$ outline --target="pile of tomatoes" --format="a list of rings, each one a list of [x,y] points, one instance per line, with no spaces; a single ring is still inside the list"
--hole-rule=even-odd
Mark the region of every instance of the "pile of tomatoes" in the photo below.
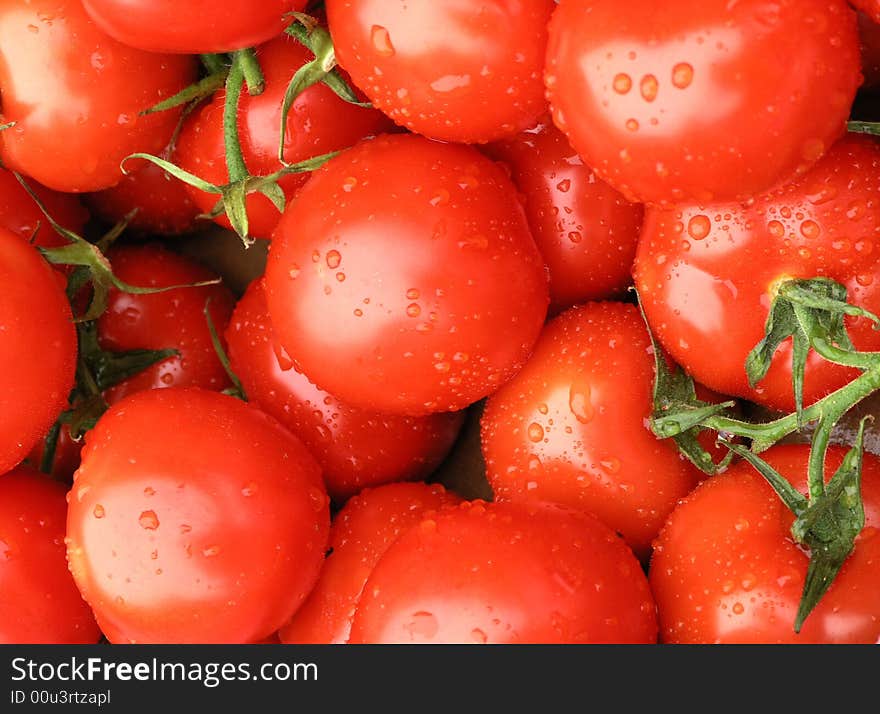
[[[859,452],[864,524],[832,585],[797,633],[793,626],[811,555],[790,533],[795,518],[757,471],[704,431],[699,441],[723,468],[709,477],[653,429],[657,344],[692,378],[705,404],[736,398],[742,411],[794,412],[792,341],[782,341],[763,380],[750,380],[744,368],[783,282],[819,278],[841,284],[851,304],[880,313],[880,145],[872,136],[846,132],[854,102],[870,114],[880,38],[878,3],[840,0],[325,0],[189,0],[0,0],[0,642],[109,643],[432,643],[877,642],[880,633],[880,459]],[[807,406],[854,381],[860,364],[836,364],[809,354],[802,401]],[[763,459],[805,494],[811,446],[789,443],[765,450]],[[223,260],[258,267],[218,273],[192,245],[228,237],[231,227],[244,241]],[[853,350],[880,352],[872,319],[852,310],[845,319]],[[847,447],[828,447],[825,470],[847,467]],[[461,486],[469,449],[482,483]]]

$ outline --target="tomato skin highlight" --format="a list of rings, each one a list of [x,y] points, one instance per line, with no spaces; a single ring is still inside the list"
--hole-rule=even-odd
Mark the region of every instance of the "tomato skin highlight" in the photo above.
[[[397,483],[366,489],[351,499],[336,516],[331,527],[329,546],[332,550],[323,567],[317,585],[292,620],[279,631],[282,642],[288,644],[345,644],[348,639],[357,604],[369,575],[388,547],[407,529],[416,525],[431,511],[460,503],[461,499],[438,484],[410,483]]]
[[[525,3],[508,0],[486,0],[476,5],[469,0],[403,3],[380,0],[328,0],[327,16],[339,61],[374,104],[397,123],[430,138],[459,143],[481,143],[511,136],[534,125],[547,108],[541,76],[547,41],[546,27],[554,6],[553,0],[531,0]]]
[[[0,230],[0,323],[0,412],[0,473],[4,473],[22,461],[67,405],[67,399],[74,382],[77,342],[72,313],[58,275],[33,247],[18,236],[5,230]]]
[[[0,477],[0,556],[0,592],[0,644],[95,644],[101,636],[91,611],[78,592],[68,570],[65,555],[64,537],[66,513],[65,486],[27,466],[20,466]]]
[[[395,481],[425,478],[441,463],[458,435],[463,419],[463,413],[439,414],[417,417],[385,415],[353,408],[312,384],[306,376],[297,371],[274,337],[262,282],[254,281],[236,307],[226,334],[232,368],[241,380],[249,399],[288,428],[303,441],[320,463],[328,490],[334,501],[340,503],[364,489]]]
[[[231,397],[194,388],[141,391],[111,408],[89,434],[70,497],[67,533],[70,568],[79,587],[110,642],[173,643],[247,643],[267,637],[292,616],[317,580],[329,531],[329,503],[317,463],[300,442],[266,414]]]
[[[561,0],[551,21],[545,80],[556,125],[566,132],[578,153],[603,178],[632,199],[665,206],[677,203],[746,200],[809,169],[844,132],[849,111],[861,80],[859,44],[854,13],[843,0],[789,0],[769,5],[760,0],[743,0],[732,5],[726,0],[689,0],[659,3],[654,0]]]
[[[33,238],[35,245],[43,247],[55,247],[65,245],[69,242],[55,231],[37,204],[19,183],[11,171],[0,168],[0,228],[10,231],[29,241]],[[67,229],[81,235],[89,215],[76,196],[57,192],[42,186],[33,181],[29,181],[28,185],[38,197],[54,220]]]
[[[138,295],[111,290],[107,309],[98,320],[98,340],[103,349],[120,352],[138,349],[177,349],[181,355],[161,361],[106,391],[105,398],[111,405],[130,394],[147,389],[190,386],[219,391],[230,386],[230,381],[214,349],[203,310],[210,299],[210,315],[219,336],[229,322],[235,301],[231,291],[223,283],[199,287],[186,287],[152,294]],[[216,280],[218,276],[192,259],[174,253],[158,244],[140,245],[119,245],[107,252],[117,278],[137,287],[167,287]]]
[[[848,560],[797,636],[793,628],[809,558],[791,539],[792,515],[764,479],[744,461],[734,465],[729,471],[705,481],[675,509],[656,543],[649,574],[659,610],[662,641],[673,643],[836,644],[851,643],[874,644],[880,636],[880,625],[876,617],[880,603],[880,574],[876,566],[880,553],[880,540],[877,536],[880,519],[880,459],[867,453],[864,457],[862,485],[866,524]],[[784,445],[765,451],[762,456],[805,495],[809,447],[805,445]],[[831,446],[825,465],[830,478],[842,461],[847,449]]]
[[[631,551],[612,531],[588,514],[545,504],[489,504],[468,501],[459,507],[424,516],[421,522],[401,535],[386,551],[368,579],[357,607],[350,643],[483,643],[487,644],[540,643],[653,643],[657,636],[655,606],[645,576]]]
[[[133,152],[158,153],[168,144],[182,111],[178,109],[139,117],[140,113],[183,89],[197,78],[197,63],[194,57],[152,54],[129,48],[104,35],[87,16],[79,0],[9,0],[0,7],[0,90],[2,97],[2,123],[16,122],[15,126],[0,133],[0,157],[5,167],[25,174],[54,190],[70,192],[96,191],[113,186],[123,178],[119,163]]]
[[[868,137],[851,135],[837,144],[808,174],[745,206],[739,204],[683,205],[673,210],[648,209],[635,264],[635,279],[651,328],[673,359],[704,385],[721,393],[745,398],[771,408],[789,412],[794,410],[790,341],[780,348],[765,379],[753,389],[748,383],[744,366],[747,355],[761,341],[775,287],[782,279],[824,276],[846,285],[849,301],[876,313],[880,310],[879,252],[875,237],[880,225],[880,144]],[[811,353],[805,376],[804,401],[807,405],[847,383],[859,372],[826,362]],[[863,351],[880,350],[880,336],[868,320],[847,318],[847,326],[856,348]]]
[[[291,20],[284,15],[292,11],[303,11],[307,0],[261,0],[257,4],[246,0],[190,0],[184,5],[171,0],[83,0],[86,11],[103,31],[126,45],[153,52],[193,54],[222,53],[250,47],[267,41],[280,34]]]
[[[252,175],[271,175],[283,167],[278,157],[283,99],[289,83],[298,69],[315,58],[313,54],[295,39],[285,36],[258,47],[256,51],[265,77],[266,90],[256,98],[244,93],[239,104],[239,131],[245,163]],[[287,119],[284,161],[291,164],[349,147],[361,139],[392,128],[392,123],[378,110],[355,106],[337,97],[329,87],[319,83],[307,89],[296,98]],[[223,185],[230,181],[226,164],[223,124],[225,91],[221,90],[207,103],[195,111],[184,123],[174,155],[175,164],[216,185]],[[263,194],[251,194],[246,200],[250,235],[259,238],[269,238],[282,215]],[[210,213],[220,197],[187,185],[185,189],[203,213]],[[287,175],[278,181],[289,201],[308,180],[309,173]],[[228,229],[231,224],[224,213],[214,220]]]
[[[271,318],[280,344],[313,382],[353,406],[390,413],[416,415],[460,410],[495,390],[524,363],[542,327],[549,299],[546,273],[515,190],[502,169],[472,148],[438,143],[420,137],[395,135],[364,142],[329,162],[315,174],[289,208],[275,232],[266,273],[266,290]]]
[[[529,362],[513,379],[488,399],[481,423],[481,438],[488,479],[498,501],[552,501],[590,512],[622,535],[640,558],[648,558],[650,546],[676,502],[696,486],[700,475],[696,468],[680,456],[672,441],[659,441],[646,425],[653,409],[652,400],[654,365],[648,336],[636,306],[611,302],[587,304],[568,311],[546,325]]]
[[[559,130],[548,121],[509,140],[488,145],[484,152],[511,168],[512,177],[523,196],[532,233],[549,270],[550,278],[551,312],[556,313],[577,304],[616,297],[623,294],[632,281],[631,275],[644,209],[642,205],[629,203],[621,194],[600,179],[579,157]]]

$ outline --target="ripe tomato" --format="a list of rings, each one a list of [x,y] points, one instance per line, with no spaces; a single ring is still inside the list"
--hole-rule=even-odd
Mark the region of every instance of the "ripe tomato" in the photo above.
[[[290,81],[298,69],[315,58],[310,51],[293,38],[283,36],[256,49],[265,76],[266,88],[262,95],[253,97],[244,92],[239,107],[239,130],[245,163],[252,175],[270,175],[282,168],[278,155],[283,99]],[[309,88],[297,97],[288,116],[286,127],[285,161],[291,164],[348,147],[364,137],[380,133],[391,127],[391,123],[377,110],[360,107],[342,100],[327,86],[318,84]],[[216,185],[227,184],[229,177],[226,163],[223,124],[225,92],[221,91],[186,120],[174,155],[175,162],[184,169]],[[263,194],[251,194],[246,200],[251,235],[267,239],[281,218],[279,212]],[[186,186],[192,199],[204,213],[210,213],[220,196]],[[278,181],[289,201],[308,179],[308,174],[291,174]],[[216,221],[229,229],[230,224],[224,213]]]
[[[193,57],[152,54],[126,47],[106,36],[87,16],[79,0],[8,0],[0,5],[0,85],[2,113],[1,123],[16,122],[14,127],[0,133],[0,158],[6,167],[28,175],[52,189],[70,192],[97,191],[114,185],[123,178],[119,165],[123,158],[136,151],[157,153],[168,144],[180,116],[180,109],[140,117],[140,112],[173,95],[194,81],[197,75],[197,63]]]
[[[454,442],[463,421],[463,413],[437,414],[420,417],[388,416],[351,407],[311,383],[306,376],[296,370],[291,360],[275,340],[261,280],[253,282],[237,306],[226,333],[232,367],[242,382],[249,399],[288,428],[303,441],[320,463],[329,493],[336,502],[343,502],[365,487],[402,480],[425,478],[431,474],[441,462]]]
[[[786,0],[769,4],[763,0],[683,0],[659,3],[654,0],[561,0],[551,22],[546,82],[556,124],[567,133],[579,155],[606,180],[632,198],[659,204],[700,201],[747,199],[796,174],[803,173],[843,134],[852,101],[860,82],[859,46],[855,15],[842,0]]]
[[[754,390],[749,386],[744,366],[747,355],[763,337],[766,318],[779,283],[786,279],[826,276],[847,286],[849,300],[874,312],[880,311],[880,281],[878,277],[880,206],[875,199],[880,187],[880,146],[874,139],[852,135],[837,144],[810,173],[747,206],[736,203],[679,206],[671,210],[648,210],[636,261],[635,278],[651,327],[673,358],[699,381],[719,392],[747,398],[772,408],[791,411],[794,407],[791,373],[791,342],[782,344],[767,376]],[[844,385],[857,373],[811,355],[807,367],[803,401],[807,404]],[[880,349],[880,336],[866,319],[846,319],[855,345],[862,350]]]
[[[482,419],[482,445],[487,467],[487,475],[498,501],[551,501],[590,511],[623,536],[639,557],[646,558],[652,541],[676,502],[698,484],[699,471],[680,456],[672,443],[658,440],[645,424],[651,414],[654,367],[649,338],[635,306],[618,303],[594,303],[572,309],[548,324],[525,368],[488,400]]]
[[[876,23],[880,23],[880,0],[849,0],[851,5],[867,15],[872,20]]]
[[[681,643],[875,643],[880,635],[880,572],[875,565],[880,557],[880,459],[865,454],[862,482],[866,524],[849,559],[798,635],[792,630],[808,565],[808,555],[791,540],[792,515],[764,479],[745,462],[737,464],[726,473],[705,481],[675,510],[658,538],[650,568],[650,582],[658,603],[662,641]],[[804,494],[807,490],[806,481],[809,447],[805,445],[777,446],[761,455]],[[831,475],[841,463],[846,450],[840,447],[830,448],[825,469]]]
[[[218,334],[222,335],[231,316],[235,301],[231,291],[222,284],[195,288],[187,287],[159,293],[140,295],[111,290],[107,309],[98,320],[98,339],[102,348],[118,352],[140,349],[177,349],[181,355],[161,361],[110,389],[104,394],[109,403],[114,403],[129,394],[146,389],[192,386],[218,391],[230,386],[228,377],[214,349],[204,312],[205,304],[210,300],[210,314]],[[172,252],[156,244],[139,246],[119,245],[109,251],[108,256],[117,277],[132,285],[143,287],[166,287],[176,285],[186,285],[218,278],[215,274],[191,259]]]
[[[182,5],[174,0],[82,0],[86,10],[96,23],[110,36],[127,45],[154,52],[195,54],[228,52],[257,45],[279,35],[290,22],[287,12],[304,10],[307,0],[261,0],[257,4],[246,0],[189,0]]]
[[[397,483],[366,490],[351,499],[335,518],[330,533],[330,553],[323,567],[317,585],[293,619],[279,631],[282,642],[290,644],[345,644],[348,639],[357,604],[367,579],[378,561],[399,535],[420,522],[428,512],[458,503],[462,500],[438,484]]]
[[[86,195],[84,199],[93,214],[112,224],[117,224],[128,216],[134,209],[138,211],[128,224],[128,228],[143,233],[163,235],[177,235],[188,232],[197,227],[197,218],[202,212],[194,203],[184,185],[154,164],[144,161],[138,168],[133,168],[134,161],[126,164],[127,175],[114,187]]]
[[[559,130],[550,123],[543,124],[510,140],[490,145],[486,153],[510,166],[514,181],[524,196],[526,210],[533,235],[550,272],[551,311],[558,312],[579,303],[621,295],[631,283],[631,271],[644,210],[642,206],[630,203],[619,193],[597,177],[582,161]]]
[[[266,289],[271,318],[280,343],[311,380],[349,404],[372,410],[413,415],[461,409],[494,391],[523,365],[543,325],[548,302],[547,276],[513,186],[502,169],[472,148],[432,142],[420,137],[396,135],[365,141],[327,164],[315,174],[288,209],[274,235],[266,275]]]
[[[62,483],[68,484],[72,483],[74,473],[80,465],[81,457],[82,443],[73,439],[68,425],[62,424],[59,429],[53,458],[46,471],[56,480]],[[24,462],[35,468],[41,468],[46,448],[46,438],[45,436],[36,443]]]
[[[352,625],[350,643],[652,643],[657,639],[656,609],[644,574],[631,552],[613,532],[589,514],[543,504],[524,505],[465,502],[459,507],[427,516],[403,534],[384,553],[365,584]]]
[[[75,586],[67,567],[65,555],[64,536],[66,512],[65,487],[27,466],[20,466],[0,478],[0,592],[0,644],[95,644],[100,636],[94,617]]]
[[[534,125],[547,108],[541,77],[547,42],[546,27],[554,6],[552,0],[513,1],[509,0],[486,0],[477,4],[469,0],[403,3],[380,0],[329,0],[326,5],[329,23],[339,61],[374,104],[402,126],[429,137],[453,142],[481,143],[513,135]]]
[[[10,171],[0,168],[0,228],[10,231],[28,240],[34,239],[34,244],[44,247],[51,247],[64,245],[68,242],[54,230],[43,213]],[[80,235],[89,215],[76,196],[55,192],[32,181],[28,184],[45,206],[52,218],[64,227]]]
[[[0,361],[0,475],[21,462],[66,406],[69,393],[73,386],[77,349],[77,339],[70,307],[58,275],[32,246],[13,233],[0,229]]]
[[[71,493],[68,520],[68,556],[73,576],[110,642],[209,643],[245,643],[267,637],[291,617],[317,580],[329,531],[329,504],[317,464],[299,441],[264,413],[233,398],[201,389],[176,389],[142,391],[111,408],[86,437],[86,445]]]

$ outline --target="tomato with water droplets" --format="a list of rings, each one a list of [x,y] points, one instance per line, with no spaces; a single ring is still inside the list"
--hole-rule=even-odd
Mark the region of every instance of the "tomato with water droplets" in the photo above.
[[[34,244],[43,247],[53,247],[65,245],[69,242],[54,230],[38,205],[21,185],[11,171],[0,168],[0,227],[18,235],[27,240],[33,239]],[[43,204],[52,218],[62,226],[80,235],[88,218],[88,213],[75,196],[50,190],[31,180],[27,183]]]
[[[266,289],[271,319],[280,344],[315,384],[354,406],[382,412],[416,415],[459,410],[497,390],[525,362],[543,324],[549,300],[546,272],[512,183],[501,168],[473,148],[433,142],[421,137],[394,135],[360,143],[318,170],[288,209],[274,235],[266,275]]]
[[[647,580],[632,552],[613,531],[589,514],[547,504],[489,504],[470,501],[458,507],[424,515],[420,522],[403,533],[384,553],[363,588],[351,630],[350,643],[512,644],[521,643],[576,644],[621,643],[653,643],[657,637],[656,609]]]
[[[63,485],[27,466],[20,466],[0,477],[0,593],[0,644],[94,644],[101,637],[94,617],[78,591],[67,567],[64,540],[67,505],[65,499],[66,490]]]
[[[733,466],[728,472],[707,480],[676,508],[657,540],[650,568],[650,582],[658,604],[662,641],[674,643],[826,643],[851,643],[874,644],[880,637],[880,569],[876,566],[880,559],[880,458],[865,454],[861,487],[865,510],[865,526],[847,562],[797,635],[793,628],[807,570],[809,557],[792,539],[790,530],[794,517],[765,480],[745,461]],[[809,446],[789,445],[771,448],[761,456],[805,495]],[[833,445],[826,459],[826,473],[830,476],[839,467],[847,450]]]
[[[508,140],[490,145],[485,152],[509,166],[514,181],[523,195],[530,226],[539,249],[548,267],[550,276],[551,310],[557,312],[580,303],[620,296],[631,283],[631,271],[644,210],[641,205],[631,203],[596,175],[579,157],[559,130],[548,122]]]
[[[294,38],[284,36],[257,48],[256,53],[265,77],[265,91],[257,97],[243,93],[238,110],[238,123],[243,155],[248,170],[254,175],[270,176],[284,167],[278,158],[283,100],[290,80],[301,67],[314,59],[314,55]],[[348,147],[365,137],[381,133],[394,125],[378,110],[358,106],[342,100],[326,85],[319,83],[303,91],[293,103],[286,122],[284,162],[292,164]],[[174,155],[174,161],[182,168],[218,186],[228,183],[223,122],[225,91],[220,90],[211,100],[188,117],[183,126]],[[268,239],[282,214],[262,193],[248,195],[246,201],[250,235]],[[187,185],[186,189],[197,206],[206,214],[211,212],[220,197]],[[301,173],[281,177],[279,184],[289,201],[308,179],[309,174]],[[215,221],[228,229],[231,224],[224,213]]]
[[[880,23],[880,0],[849,0],[850,3],[856,8],[867,15],[874,23]]]
[[[82,462],[70,494],[67,535],[70,570],[108,639],[114,643],[248,643],[267,637],[292,617],[317,580],[329,532],[329,502],[317,463],[301,443],[272,418],[232,397],[194,388],[141,391],[112,407],[88,434]]]
[[[561,0],[552,20],[545,78],[556,124],[567,133],[579,155],[606,180],[632,198],[664,206],[684,201],[745,200],[809,169],[844,131],[851,104],[861,80],[859,45],[855,14],[843,0],[785,0],[769,3],[764,0],[679,0],[670,3],[651,0]]]
[[[82,0],[86,10],[102,30],[122,43],[148,51],[191,54],[222,53],[250,47],[278,36],[291,21],[287,13],[304,10],[306,0],[216,0],[188,0],[183,4],[175,0]]]
[[[488,400],[482,418],[482,448],[486,461],[488,478],[498,501],[553,501],[590,511],[622,535],[643,560],[650,554],[650,544],[678,500],[696,486],[700,473],[678,453],[673,443],[658,440],[646,424],[653,410],[652,396],[654,366],[649,337],[636,307],[612,302],[590,304],[567,311],[547,325],[529,362],[516,376]]]
[[[808,174],[747,205],[735,203],[690,204],[667,210],[648,209],[635,267],[636,283],[651,327],[671,356],[699,381],[718,392],[746,398],[775,409],[793,411],[794,403],[791,373],[791,342],[784,343],[775,355],[769,373],[754,389],[749,385],[744,365],[747,356],[763,337],[768,311],[780,283],[790,278],[828,277],[846,286],[849,301],[875,313],[880,312],[880,243],[877,236],[880,229],[880,145],[873,138],[851,135],[837,144]],[[805,371],[804,404],[808,404],[851,381],[859,372],[824,361],[812,352]],[[880,335],[866,318],[845,318],[857,350],[880,350]]]
[[[542,73],[547,40],[546,27],[553,8],[553,0],[531,0],[524,2],[505,0],[446,0],[442,2],[388,2],[384,0],[328,0],[327,15],[339,61],[375,105],[400,124],[427,137],[462,143],[481,143],[513,135],[536,124],[546,109]]]
[[[303,441],[320,462],[329,493],[335,501],[342,502],[368,486],[429,476],[445,457],[457,436],[463,420],[463,413],[445,413],[416,417],[385,415],[352,407],[311,383],[305,375],[295,369],[293,363],[276,341],[270,320],[262,281],[258,280],[252,283],[236,308],[226,333],[232,369],[241,380],[249,399],[281,422]]]
[[[317,585],[292,620],[280,630],[281,641],[290,644],[345,644],[348,639],[357,604],[367,579],[378,561],[399,535],[420,522],[429,512],[458,503],[462,500],[438,484],[398,483],[365,490],[350,500],[338,514],[332,524],[329,544],[331,551],[323,567]]]
[[[66,406],[69,393],[73,386],[77,349],[77,338],[70,306],[64,293],[62,276],[50,267],[35,248],[16,234],[0,229],[0,369],[0,475],[21,462]]]
[[[0,159],[7,168],[19,171],[56,190],[70,192],[96,191],[116,185],[123,177],[119,163],[133,152],[158,153],[168,144],[180,117],[181,108],[144,116],[140,113],[183,89],[197,78],[197,63],[194,57],[148,53],[120,44],[103,33],[88,16],[79,0],[8,0],[0,5],[0,123],[16,123],[13,127],[0,132]]]

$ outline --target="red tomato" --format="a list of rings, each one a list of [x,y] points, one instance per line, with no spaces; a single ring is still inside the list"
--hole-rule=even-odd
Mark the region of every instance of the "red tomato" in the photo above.
[[[721,393],[743,397],[780,410],[793,411],[794,401],[791,379],[791,342],[785,343],[777,353],[767,377],[754,390],[748,384],[744,364],[748,354],[762,338],[769,307],[781,280],[825,276],[847,286],[849,300],[874,312],[880,311],[879,244],[875,237],[880,229],[880,145],[870,138],[851,135],[840,143],[807,175],[746,206],[738,204],[683,205],[671,210],[648,210],[635,266],[636,283],[652,328],[672,357],[699,381]],[[807,404],[844,385],[858,373],[811,356],[807,368],[803,399]],[[861,350],[880,350],[880,335],[866,319],[846,319],[856,347]]]
[[[375,105],[402,126],[429,137],[453,142],[481,143],[513,135],[534,125],[547,108],[541,77],[547,42],[546,27],[554,6],[552,0],[486,0],[475,6],[472,0],[400,3],[383,0],[329,0],[326,5],[329,23],[339,61]]]
[[[316,462],[297,439],[264,413],[233,398],[196,388],[142,391],[111,408],[87,436],[82,462],[71,493],[67,528],[69,565],[79,588],[92,607],[104,633],[111,642],[206,643],[240,643],[256,641],[271,634],[292,616],[317,580],[329,531],[328,500]]]
[[[421,417],[387,416],[351,407],[311,383],[306,376],[296,370],[291,360],[276,342],[269,317],[262,280],[253,282],[237,306],[226,333],[232,367],[242,382],[249,399],[288,428],[302,440],[321,464],[329,493],[336,502],[343,502],[365,487],[396,481],[428,477],[441,462],[457,437],[463,419],[463,413],[437,414]]]
[[[248,0],[188,0],[183,4],[170,0],[82,0],[87,12],[106,33],[122,43],[148,51],[193,54],[228,52],[253,46],[279,35],[290,22],[287,12],[304,10],[307,0],[261,0],[255,3]]]
[[[631,552],[611,530],[588,514],[548,505],[486,504],[478,501],[425,517],[389,547],[369,576],[357,607],[350,638],[350,643],[491,643],[655,643],[657,631],[655,606],[644,574]]]
[[[280,343],[311,380],[349,404],[366,409],[414,415],[458,410],[493,392],[525,362],[543,324],[548,302],[546,273],[513,186],[501,168],[472,148],[432,142],[420,137],[396,135],[363,142],[317,171],[285,214],[274,235],[266,275],[266,289],[271,318]]]
[[[650,582],[658,603],[662,640],[671,643],[875,643],[880,635],[880,572],[876,566],[880,556],[880,459],[865,454],[862,482],[866,524],[854,551],[798,635],[792,630],[808,565],[808,556],[791,538],[792,515],[765,480],[746,463],[738,463],[726,473],[707,480],[675,510],[658,538],[650,568]],[[805,445],[777,446],[761,455],[805,494],[809,447]],[[832,446],[826,462],[826,472],[833,475],[847,450]]]
[[[880,0],[849,0],[850,4],[865,14],[876,23],[880,23]]]
[[[112,224],[117,224],[137,208],[137,212],[128,225],[130,229],[151,234],[168,235],[177,235],[191,231],[198,226],[197,218],[202,212],[194,203],[184,185],[154,164],[144,161],[139,168],[133,168],[134,162],[125,165],[129,173],[113,188],[86,195],[85,200],[93,214]]]
[[[842,0],[786,0],[769,4],[763,0],[683,0],[659,3],[655,0],[561,0],[551,22],[546,81],[556,124],[567,133],[579,155],[606,180],[632,198],[653,203],[746,199],[809,169],[843,132],[852,102],[861,80],[855,15]]]
[[[618,303],[594,303],[570,310],[547,325],[528,364],[517,375],[488,400],[482,419],[482,443],[488,478],[498,501],[552,501],[589,511],[621,534],[640,558],[650,553],[650,544],[678,500],[696,486],[700,472],[680,456],[673,443],[658,440],[646,425],[652,411],[654,367],[649,338],[636,307]]]
[[[180,109],[143,116],[139,113],[190,85],[197,76],[197,62],[192,57],[151,54],[127,47],[106,36],[89,18],[79,0],[7,0],[0,5],[0,91],[2,95],[2,123],[16,122],[16,126],[0,133],[0,158],[6,167],[24,173],[51,188],[69,192],[95,191],[113,186],[123,178],[119,162],[133,152],[157,153],[168,144],[180,116]]]
[[[67,567],[65,555],[64,536],[66,512],[65,487],[27,466],[21,466],[0,477],[0,592],[0,644],[93,644],[101,637],[92,614],[76,588]]]
[[[68,241],[54,230],[43,213],[10,171],[0,168],[0,228],[10,231],[28,240],[35,238],[34,244],[44,247],[52,247],[66,245]],[[88,214],[76,196],[55,192],[30,180],[29,185],[38,197],[54,220],[64,227],[80,235],[88,218]]]
[[[558,312],[579,303],[621,295],[631,283],[631,271],[644,210],[642,206],[629,203],[621,194],[599,179],[574,151],[563,134],[551,124],[545,123],[508,141],[491,145],[486,153],[510,166],[514,181],[523,195],[531,229],[550,274],[551,311]]]
[[[105,395],[109,403],[114,403],[127,395],[141,390],[177,386],[194,386],[218,391],[230,386],[228,377],[214,349],[203,309],[210,298],[210,315],[218,334],[222,335],[231,316],[235,300],[230,290],[221,284],[196,288],[187,287],[160,293],[138,295],[112,290],[107,309],[98,320],[98,339],[103,349],[119,352],[140,349],[177,349],[181,355],[160,362],[107,391]],[[218,278],[215,274],[191,259],[174,253],[156,244],[140,246],[115,246],[108,254],[116,276],[129,284],[141,287],[166,287],[176,285],[186,285]]]
[[[54,458],[46,471],[56,480],[68,484],[72,483],[73,476],[80,464],[81,457],[82,443],[72,439],[68,425],[62,424],[59,430],[55,448]],[[26,462],[35,468],[41,468],[46,445],[45,437],[40,439],[28,455]]]
[[[290,644],[345,644],[348,639],[357,604],[367,579],[378,561],[399,535],[418,523],[431,511],[460,503],[461,499],[438,485],[396,483],[366,490],[351,499],[335,518],[330,533],[330,553],[323,567],[317,585],[292,620],[280,632],[282,642]]]
[[[70,307],[57,274],[32,246],[13,233],[0,229],[0,361],[0,475],[21,462],[66,406],[69,393],[73,386],[77,349],[77,338]]]
[[[245,162],[252,175],[270,175],[282,168],[278,155],[283,99],[290,81],[298,69],[315,58],[313,54],[296,40],[285,36],[258,48],[257,53],[267,83],[263,94],[253,97],[244,92],[239,107],[239,130]],[[304,91],[294,102],[286,123],[285,161],[292,164],[320,155],[347,148],[362,138],[385,131],[391,124],[379,111],[356,106],[339,98],[325,85],[317,84]],[[223,124],[225,92],[220,90],[212,100],[188,118],[180,135],[174,157],[176,163],[184,169],[216,185],[226,184],[229,179],[226,163]],[[281,218],[279,212],[265,196],[253,193],[246,201],[251,235],[267,239]],[[203,212],[209,213],[221,197],[186,186],[193,200]],[[289,200],[308,179],[308,174],[291,174],[278,182]],[[216,222],[229,229],[230,224],[224,213]]]

